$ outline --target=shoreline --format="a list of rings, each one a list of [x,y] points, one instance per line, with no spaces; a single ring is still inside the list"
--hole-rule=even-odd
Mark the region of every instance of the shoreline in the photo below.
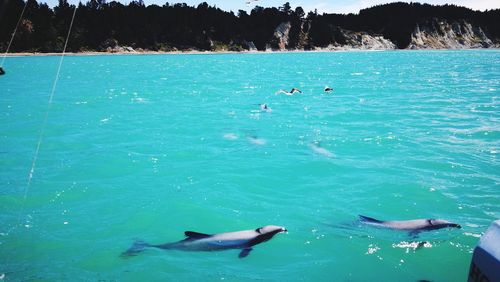
[[[66,56],[101,56],[124,55],[198,55],[231,54],[272,54],[281,53],[285,54],[290,53],[320,53],[355,52],[372,52],[403,51],[468,51],[487,50],[498,51],[500,48],[475,48],[453,49],[436,49],[432,48],[426,49],[361,49],[351,48],[333,49],[323,48],[325,49],[305,50],[278,50],[260,51],[256,50],[248,51],[138,51],[132,52],[128,51],[122,52],[105,52],[107,51],[100,52],[96,51],[86,52],[67,52],[63,54]],[[51,53],[25,52],[19,52],[17,53],[8,53],[3,55],[7,57],[27,57],[36,56],[40,57],[51,56],[60,56],[64,53],[49,52]]]

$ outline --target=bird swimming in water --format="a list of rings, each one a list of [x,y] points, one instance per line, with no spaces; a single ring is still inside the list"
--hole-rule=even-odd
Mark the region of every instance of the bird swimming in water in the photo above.
[[[279,94],[282,93],[286,95],[291,96],[296,93],[297,93],[297,92],[302,94],[302,91],[300,89],[296,88],[291,88],[293,89],[289,92],[282,89],[278,90],[275,94]]]
[[[326,86],[324,90],[324,92],[330,93],[331,92],[334,90],[333,88]]]

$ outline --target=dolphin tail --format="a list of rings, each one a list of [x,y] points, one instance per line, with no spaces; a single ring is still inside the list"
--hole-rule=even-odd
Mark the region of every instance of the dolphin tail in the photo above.
[[[121,254],[121,257],[126,257],[135,256],[139,254],[141,252],[148,247],[151,247],[151,245],[141,240],[136,240],[131,247]]]
[[[374,223],[382,223],[384,222],[373,218],[361,215],[359,215],[359,218],[361,222]]]

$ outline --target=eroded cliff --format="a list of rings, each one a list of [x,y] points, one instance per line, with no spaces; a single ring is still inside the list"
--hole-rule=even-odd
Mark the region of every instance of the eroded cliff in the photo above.
[[[499,47],[490,40],[480,27],[475,26],[465,21],[459,21],[449,22],[442,20],[434,19],[421,24],[417,24],[414,31],[411,35],[411,41],[407,49],[460,49],[483,48]]]

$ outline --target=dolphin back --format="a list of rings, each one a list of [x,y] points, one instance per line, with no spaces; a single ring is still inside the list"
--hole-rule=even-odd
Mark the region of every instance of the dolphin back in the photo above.
[[[361,222],[370,223],[382,224],[384,222],[373,218],[361,215],[359,215],[359,218]]]

